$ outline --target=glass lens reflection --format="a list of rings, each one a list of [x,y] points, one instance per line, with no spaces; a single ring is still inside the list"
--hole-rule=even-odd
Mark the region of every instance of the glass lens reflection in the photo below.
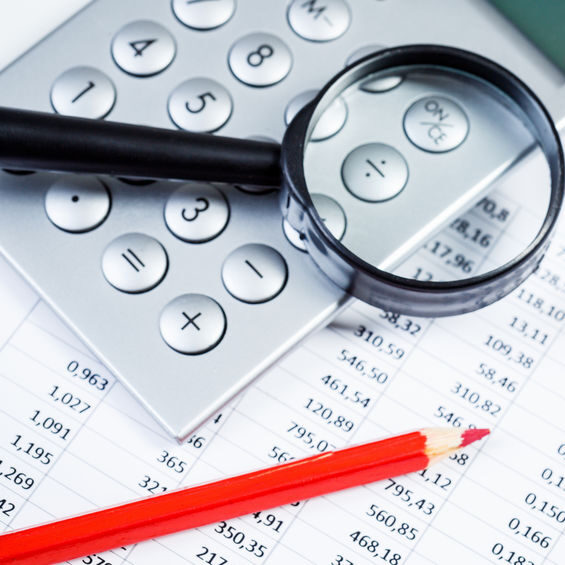
[[[334,234],[344,246],[365,262],[405,277],[428,281],[445,281],[471,277],[499,268],[522,252],[536,236],[546,216],[550,193],[549,166],[521,111],[503,94],[483,81],[461,72],[433,66],[417,66],[359,76],[354,82],[326,95],[313,119],[304,155],[305,178],[310,194],[324,195],[324,210],[317,210],[323,219],[329,200],[343,212],[346,229]],[[339,106],[347,109],[345,122],[336,133],[323,139],[313,134],[321,123],[328,123]]]

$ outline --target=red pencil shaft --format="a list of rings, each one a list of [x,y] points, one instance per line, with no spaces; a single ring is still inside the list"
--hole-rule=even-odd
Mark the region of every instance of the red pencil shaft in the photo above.
[[[232,518],[355,486],[423,469],[430,462],[424,452],[425,438],[419,431],[382,441],[324,454],[200,486],[187,488],[67,519],[13,532],[0,536],[0,563],[4,565],[48,565],[138,542],[148,539]]]

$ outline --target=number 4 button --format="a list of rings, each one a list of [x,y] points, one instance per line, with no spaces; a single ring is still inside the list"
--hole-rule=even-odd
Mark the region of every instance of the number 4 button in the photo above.
[[[141,20],[132,22],[121,29],[115,36],[112,42],[112,55],[117,65],[127,73],[141,77],[154,75],[163,71],[169,66],[175,57],[176,47],[173,37],[163,26],[154,22]]]

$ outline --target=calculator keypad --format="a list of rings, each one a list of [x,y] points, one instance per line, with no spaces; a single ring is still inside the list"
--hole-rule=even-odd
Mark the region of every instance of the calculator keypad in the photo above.
[[[162,338],[170,347],[180,353],[193,355],[205,353],[217,345],[223,337],[226,329],[226,318],[222,307],[214,300],[206,295],[198,294],[186,294],[178,297],[165,306],[160,317],[160,330]]]
[[[185,81],[175,88],[170,97],[168,103],[169,114],[172,120],[179,128],[195,132],[213,132],[221,128],[229,120],[233,107],[233,103],[229,92],[220,84],[212,79],[204,78],[193,78]]]
[[[165,275],[168,267],[168,257],[162,245],[155,238],[139,233],[127,233],[113,240],[106,248],[102,257],[102,271],[107,281],[118,290],[128,293],[139,293],[147,291],[153,288],[161,282]]]
[[[116,91],[114,85],[107,75],[92,67],[81,66],[72,68],[64,72],[55,80],[50,93],[51,103],[55,111],[60,114],[71,116],[95,119],[104,118],[112,109],[116,100]]]
[[[230,50],[228,57],[229,66],[233,74],[242,82],[250,86],[263,87],[273,85],[284,79],[290,71],[293,63],[291,52],[285,43],[276,36],[265,33],[253,33],[239,39]]]
[[[123,27],[115,36],[112,42],[111,50],[115,63],[125,72],[132,75],[142,77],[151,76],[159,73],[166,69],[172,62],[176,53],[176,45],[172,35],[160,24],[150,21],[134,21]]]

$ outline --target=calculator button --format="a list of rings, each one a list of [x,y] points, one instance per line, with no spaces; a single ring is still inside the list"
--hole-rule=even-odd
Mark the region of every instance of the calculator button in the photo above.
[[[222,280],[229,293],[236,298],[246,303],[261,303],[271,300],[281,292],[286,283],[288,273],[285,259],[274,249],[264,244],[248,244],[238,248],[229,255],[222,266]]]
[[[348,154],[342,165],[342,178],[346,187],[353,195],[362,200],[373,202],[387,200],[397,195],[404,187],[408,179],[408,166],[402,155],[395,149],[388,145],[380,143],[372,143],[357,147]]]
[[[78,175],[65,175],[51,185],[45,196],[45,209],[48,217],[53,224],[62,230],[77,233],[91,230],[100,225],[106,218],[110,209],[110,196],[108,190],[99,180],[94,177]]]
[[[169,66],[175,57],[176,47],[173,37],[163,26],[154,22],[141,20],[130,23],[121,29],[115,36],[112,42],[112,55],[116,64],[125,72],[140,77],[153,75],[161,72]]]
[[[186,81],[177,86],[170,96],[168,103],[168,109],[171,119],[179,128],[196,132],[213,132],[222,127],[228,120],[231,115],[233,106],[231,97],[227,90],[216,81],[206,78],[194,78]]]
[[[199,0],[195,1],[179,0],[173,0],[172,5],[173,12],[180,22],[189,27],[200,30],[207,30],[216,28],[226,23],[233,15],[235,8],[235,0],[223,0],[205,1]]]
[[[227,201],[219,189],[211,185],[202,183],[190,183],[182,186],[172,194],[166,204],[164,213],[167,226],[176,237],[185,241],[195,243],[205,242],[218,236],[226,226],[229,216],[229,209]]]
[[[291,27],[296,34],[307,40],[322,42],[334,40],[343,35],[349,26],[351,19],[351,14],[348,4],[343,0],[325,0],[319,4],[315,1],[293,0],[288,9],[288,20]]]
[[[165,342],[173,349],[184,354],[199,354],[210,350],[220,342],[226,330],[226,319],[224,311],[217,302],[205,295],[199,294],[187,294],[177,297],[164,307],[160,317],[160,333]]]
[[[338,240],[342,240],[346,227],[346,217],[342,208],[334,199],[322,194],[312,194],[312,200],[315,208],[320,218],[333,236]]]
[[[357,49],[347,57],[345,64],[347,66],[359,60],[364,57],[375,53],[386,48],[382,45],[376,44],[370,44]]]
[[[465,139],[469,130],[469,123],[466,115],[462,108],[455,102],[448,98],[440,96],[426,96],[412,104],[405,114],[404,119],[404,129],[408,138],[414,145],[423,150],[436,153],[450,151],[458,147]]]
[[[311,137],[312,141],[318,141],[330,138],[342,129],[347,119],[347,107],[342,98],[336,98],[324,112],[320,117],[312,133]],[[315,97],[318,91],[313,90],[309,90],[298,95],[290,101],[285,110],[285,122],[287,126],[299,111]]]
[[[131,293],[140,293],[151,289],[161,282],[166,273],[168,265],[167,255],[163,247],[155,238],[139,233],[129,233],[121,236],[112,241],[105,249],[102,259],[102,268],[104,276],[109,283],[120,291]]]
[[[282,225],[284,234],[288,241],[297,249],[304,252],[306,251],[306,247],[304,241],[305,237],[302,232],[296,229],[284,218]]]
[[[346,224],[346,216],[341,206],[333,199],[325,195],[319,194],[311,194],[314,206],[322,220],[330,232],[336,239],[341,240],[345,234]],[[306,247],[304,241],[305,237],[300,231],[293,228],[287,220],[283,220],[283,231],[287,239],[293,246],[301,251],[306,251]]]
[[[381,93],[390,91],[399,86],[403,80],[403,76],[399,75],[391,75],[374,78],[370,78],[361,83],[359,87],[362,91],[369,93]]]
[[[115,88],[111,80],[103,73],[95,68],[87,67],[76,67],[63,72],[55,81],[50,92],[51,103],[55,111],[60,114],[93,119],[99,119],[105,117],[111,110],[115,104],[116,96]]]
[[[284,42],[274,35],[263,33],[253,33],[238,40],[232,47],[228,56],[228,61],[231,71],[240,81],[251,86],[263,87],[278,83],[288,75],[292,66],[292,54]]]

